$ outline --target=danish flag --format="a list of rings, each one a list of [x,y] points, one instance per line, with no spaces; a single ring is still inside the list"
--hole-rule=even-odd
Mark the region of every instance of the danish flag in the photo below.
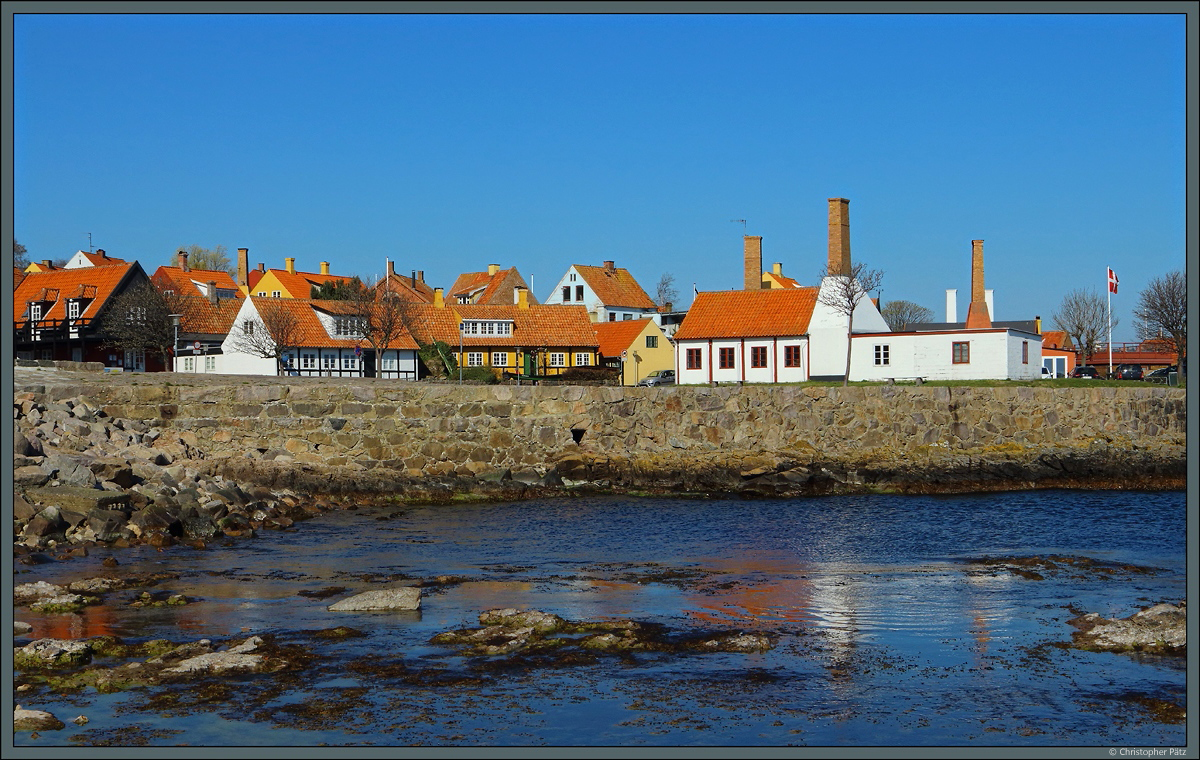
[[[1109,267],[1107,271],[1108,275],[1108,286],[1109,292],[1114,294],[1118,292],[1118,279],[1114,271]]]

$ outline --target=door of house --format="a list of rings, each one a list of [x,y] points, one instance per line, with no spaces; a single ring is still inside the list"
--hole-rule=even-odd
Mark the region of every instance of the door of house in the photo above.
[[[362,356],[363,376],[369,378],[374,378],[376,375],[376,355],[374,350],[365,350]]]
[[[136,351],[126,351],[124,361],[126,371],[145,372],[145,354],[144,350],[138,350]]]
[[[1066,377],[1066,357],[1043,357],[1043,366],[1046,367],[1054,378],[1061,378]]]
[[[72,347],[72,361],[79,362],[83,362],[83,349],[80,347]]]

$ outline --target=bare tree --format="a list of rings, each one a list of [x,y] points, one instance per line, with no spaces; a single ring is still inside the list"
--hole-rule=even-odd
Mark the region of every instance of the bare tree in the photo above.
[[[232,328],[238,331],[232,343],[234,349],[253,356],[275,360],[277,375],[284,370],[283,356],[299,347],[301,323],[293,310],[297,305],[307,308],[307,304],[288,304],[293,299],[253,299],[257,314]]]
[[[915,324],[932,322],[934,315],[933,311],[927,308],[906,300],[898,300],[887,303],[881,310],[881,314],[891,330],[895,332],[901,332],[906,330],[911,326]]]
[[[13,241],[13,262],[14,266],[22,270],[28,266],[29,262],[27,256],[27,250],[25,246],[21,244],[14,238]]]
[[[220,244],[210,249],[194,244],[178,248],[178,251],[188,254],[188,268],[196,270],[221,271],[234,275],[236,274],[234,267],[227,254],[226,246]],[[174,258],[170,265],[176,264]]]
[[[674,276],[670,273],[664,273],[657,284],[655,302],[660,308],[673,303],[678,299],[678,292],[674,285]]]
[[[1107,309],[1104,299],[1093,289],[1080,289],[1069,292],[1064,298],[1057,312],[1051,316],[1057,327],[1067,333],[1085,365],[1089,363],[1102,337],[1107,334],[1109,326]],[[1116,326],[1119,321],[1115,317],[1111,325]]]
[[[350,289],[348,299],[361,319],[361,331],[362,339],[369,343],[374,350],[376,358],[376,379],[381,376],[383,352],[408,332],[409,304],[386,289],[373,282],[365,285],[358,281],[358,288]]]
[[[104,336],[104,346],[121,350],[128,354],[140,352],[160,357],[165,366],[173,352],[175,331],[170,317],[174,312],[171,302],[148,281],[143,281],[129,288],[114,298],[106,308],[99,321],[98,332]]]
[[[1138,337],[1143,340],[1160,339],[1165,335],[1173,343],[1176,354],[1176,366],[1181,378],[1185,376],[1183,359],[1186,344],[1187,306],[1186,278],[1181,271],[1175,270],[1161,277],[1152,279],[1145,289],[1140,293],[1138,303],[1134,310],[1134,325]]]
[[[870,269],[860,262],[852,265],[849,276],[841,275],[830,275],[827,267],[822,273],[822,285],[819,292],[818,301],[848,319],[847,336],[846,368],[843,386],[848,385],[850,373],[853,324],[854,311],[862,300],[868,297],[869,291],[877,289],[882,282],[883,271]]]

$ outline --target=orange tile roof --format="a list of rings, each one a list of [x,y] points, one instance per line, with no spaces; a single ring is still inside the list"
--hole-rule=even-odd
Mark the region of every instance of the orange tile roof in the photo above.
[[[452,345],[459,345],[459,319],[498,320],[512,320],[515,327],[511,335],[463,336],[463,345],[474,347],[486,346],[527,348],[560,347],[597,348],[598,342],[597,335],[583,305],[552,305],[530,304],[525,310],[514,304],[499,305],[457,304],[447,302],[442,309],[429,304],[413,304],[409,313],[409,325],[418,341],[425,344],[440,340]]]
[[[228,333],[242,305],[242,298],[220,298],[215,306],[207,297],[196,295],[176,296],[169,298],[170,307],[174,312],[182,315],[181,324],[181,334],[199,334],[224,335]]]
[[[181,296],[201,293],[195,283],[199,283],[205,286],[210,282],[215,282],[218,289],[229,290],[237,290],[238,286],[233,278],[228,272],[219,270],[206,270],[190,269],[186,271],[179,267],[160,266],[151,277],[152,282],[162,290],[173,290]]]
[[[14,266],[14,289],[20,284],[26,274],[18,267]]]
[[[449,298],[454,298],[460,295],[468,295],[473,293],[488,286],[493,278],[499,275],[489,275],[487,271],[481,272],[462,273],[458,276],[448,292]]]
[[[297,326],[297,343],[299,348],[352,348],[356,346],[369,347],[369,343],[363,339],[331,336],[321,323],[317,314],[317,310],[336,315],[353,315],[356,311],[352,303],[345,301],[279,298],[252,296],[251,301],[261,316],[276,310],[281,310],[295,319]],[[386,348],[415,350],[418,346],[409,333],[403,332],[401,336],[391,342]],[[271,320],[264,317],[264,323]]]
[[[1043,344],[1043,348],[1059,349],[1071,347],[1065,331],[1052,330],[1050,331],[1043,331],[1042,336]]]
[[[81,255],[90,262],[92,266],[105,266],[115,264],[120,264],[127,263],[125,260],[107,256],[106,254],[94,253],[79,251]]]
[[[456,301],[459,296],[473,296],[471,303],[482,305],[510,303],[511,299],[511,289],[506,289],[506,284],[515,287],[525,287],[528,291],[528,285],[515,266],[507,269],[500,269],[492,276],[487,271],[460,274],[448,294],[449,298]],[[537,299],[529,292],[528,297],[531,304],[537,304]]]
[[[414,285],[412,277],[392,274],[377,284],[376,288],[385,288],[390,292],[405,301],[432,303],[434,296],[434,289],[421,280],[416,280]]]
[[[630,346],[641,334],[648,323],[653,322],[650,318],[593,323],[593,327],[598,337],[600,353],[604,356],[609,357],[619,356],[623,350],[627,350]]]
[[[144,274],[137,262],[99,267],[87,267],[28,273],[14,291],[14,321],[23,321],[23,316],[29,301],[53,298],[54,302],[43,314],[43,319],[66,319],[66,299],[80,296],[85,292],[94,292],[94,297],[80,316],[84,318],[94,318],[116,289],[128,278]]]
[[[818,287],[702,292],[698,294],[674,337],[676,341],[717,338],[796,336],[806,334],[819,291]]]
[[[657,307],[626,268],[615,267],[611,270],[601,266],[574,265],[575,270],[580,274],[591,289],[605,306],[621,306],[633,308],[655,309]]]
[[[326,283],[341,283],[350,281],[353,277],[295,271],[294,273],[290,273],[285,269],[269,269],[268,272],[272,273],[281,284],[293,297],[301,299],[308,299],[311,294],[313,288]]]
[[[764,272],[764,276],[773,279],[782,288],[798,288],[802,287],[798,281],[792,278],[772,272]]]

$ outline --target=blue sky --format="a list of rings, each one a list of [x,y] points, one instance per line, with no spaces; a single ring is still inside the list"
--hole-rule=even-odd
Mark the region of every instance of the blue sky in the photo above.
[[[1185,266],[1185,16],[1174,15],[45,15],[15,16],[14,119],[15,234],[32,259],[67,257],[91,244],[152,271],[183,245],[249,247],[251,266],[282,267],[285,256],[306,272],[328,259],[334,273],[380,276],[389,257],[401,273],[422,268],[430,285],[448,287],[460,272],[516,265],[543,300],[570,265],[615,260],[652,292],[662,273],[672,273],[685,306],[693,291],[741,287],[742,232],[763,236],[764,268],[781,261],[785,274],[815,285],[826,260],[827,198],[849,197],[852,258],[884,271],[882,300],[914,300],[943,318],[946,288],[958,288],[960,320],[969,300],[971,239],[985,239],[986,286],[995,290],[995,319],[1049,319],[1069,290],[1090,287],[1104,295],[1106,265],[1119,273],[1114,340],[1134,340],[1131,310],[1148,279]]]

